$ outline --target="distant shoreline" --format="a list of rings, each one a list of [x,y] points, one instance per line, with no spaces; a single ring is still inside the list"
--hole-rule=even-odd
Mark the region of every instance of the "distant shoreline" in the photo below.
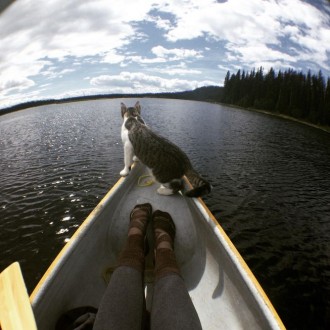
[[[203,87],[197,88],[195,90],[179,92],[157,93],[126,94],[105,94],[82,96],[72,97],[61,99],[47,99],[35,101],[30,101],[11,106],[6,108],[0,109],[0,116],[6,114],[17,111],[24,110],[29,108],[34,107],[52,104],[58,104],[76,102],[90,100],[106,99],[125,98],[144,98],[148,97],[153,98],[160,98],[179,99],[197,101],[215,102],[221,99],[223,87],[215,86],[207,86]]]
[[[177,99],[206,102],[231,107],[229,108],[251,111],[273,116],[279,118],[292,121],[318,129],[319,129],[330,134],[330,127],[315,124],[289,116],[264,110],[252,108],[246,108],[231,104],[224,103],[218,101],[224,88],[216,86],[206,86],[208,87],[203,87],[190,91],[167,93],[156,93],[134,94],[106,94],[74,97],[62,99],[53,99],[34,101],[27,102],[19,104],[6,108],[0,110],[0,116],[14,112],[44,105],[59,104],[93,100],[123,98],[144,98],[148,97],[153,98],[162,98]]]
[[[120,98],[125,97],[127,96],[120,94],[122,95],[100,95],[84,96],[74,97],[62,99],[49,99],[41,100],[26,102],[11,106],[6,108],[0,109],[0,116],[6,114],[31,108],[46,105],[57,104],[70,103],[83,101],[90,100],[105,99]]]
[[[330,127],[328,126],[324,126],[311,123],[310,122],[299,119],[289,116],[278,113],[271,112],[266,110],[262,110],[253,108],[246,108],[231,104],[222,103],[218,103],[218,104],[226,106],[233,108],[236,108],[241,110],[245,110],[253,112],[256,112],[272,116],[274,117],[292,121],[318,129],[319,129],[325,132],[330,133]]]

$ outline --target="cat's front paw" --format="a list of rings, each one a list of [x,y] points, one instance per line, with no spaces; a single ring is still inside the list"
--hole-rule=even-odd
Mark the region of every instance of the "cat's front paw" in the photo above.
[[[137,156],[134,156],[133,159],[134,162],[138,162],[139,160]]]
[[[120,176],[124,177],[128,175],[130,171],[129,169],[125,168],[120,172]]]

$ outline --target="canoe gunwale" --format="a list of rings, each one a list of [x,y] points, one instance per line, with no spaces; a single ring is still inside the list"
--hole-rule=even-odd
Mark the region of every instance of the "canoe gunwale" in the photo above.
[[[204,221],[209,225],[232,261],[236,269],[242,277],[249,290],[265,315],[272,329],[286,329],[283,323],[271,302],[258,281],[247,264],[246,263],[243,258],[221,226],[201,198],[192,198],[193,202],[200,212],[202,213]]]
[[[229,237],[201,198],[191,198],[194,204],[203,216],[204,221],[209,225],[232,261],[236,269],[242,277],[249,290],[250,291],[264,313],[272,329],[286,329],[282,321],[262,287],[245,261]],[[184,178],[186,186],[190,189],[193,188],[186,175]]]
[[[75,247],[78,243],[81,237],[85,235],[93,224],[98,215],[103,212],[104,209],[110,200],[114,197],[116,192],[127,182],[125,178],[120,178],[115,184],[102,199],[99,203],[82,223],[77,230],[70,239],[65,245],[53,261],[47,270],[42,277],[30,296],[30,301],[33,306],[37,304],[40,296],[42,296],[44,291],[46,291],[49,284],[55,276],[56,276],[57,272],[70,256]]]
[[[253,300],[265,319],[271,329],[285,329],[283,324],[276,311],[260,285],[230,239],[205,204],[201,198],[185,198],[188,204],[188,208],[192,208],[200,214],[197,217],[200,224],[204,223],[207,232],[211,232],[215,235],[214,240],[217,241],[231,262],[232,267],[241,279],[244,284],[244,290],[251,295],[251,301]],[[56,280],[61,270],[62,266],[66,264],[71,256],[74,252],[82,238],[87,235],[92,226],[97,223],[102,213],[106,211],[109,204],[116,205],[122,193],[127,193],[137,181],[136,180],[145,170],[145,166],[135,165],[130,175],[124,178],[120,178],[83,222],[54,260],[37,285],[30,297],[33,308],[38,309],[39,304],[42,304],[43,298],[46,294],[48,289],[52,287],[52,283]],[[186,177],[185,179],[186,188],[191,186]]]

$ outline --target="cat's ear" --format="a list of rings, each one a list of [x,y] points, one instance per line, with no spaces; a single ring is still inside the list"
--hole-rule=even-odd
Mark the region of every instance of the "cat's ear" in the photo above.
[[[140,116],[141,113],[141,107],[139,101],[137,101],[135,105],[136,110],[137,110]]]
[[[124,115],[127,110],[127,109],[126,105],[122,102],[121,103],[121,114],[123,118],[124,116]]]

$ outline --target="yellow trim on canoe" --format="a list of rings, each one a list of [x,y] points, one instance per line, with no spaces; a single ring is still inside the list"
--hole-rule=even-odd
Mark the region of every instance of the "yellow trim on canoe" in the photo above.
[[[198,198],[198,201],[202,207],[214,224],[219,231],[221,236],[223,237],[231,251],[233,252],[236,257],[238,261],[253,284],[276,321],[280,329],[286,329],[275,309],[264,291],[256,278],[232,242],[216,219],[204,202],[201,198]],[[94,218],[95,213],[97,213],[100,207],[104,206],[104,201],[107,200],[122,183],[126,179],[120,178],[81,225],[73,235],[68,243],[64,246],[60,252],[51,264],[33,291],[30,297],[31,304],[34,301],[40,289],[44,284],[65,253],[75,241],[76,239],[84,229]],[[192,188],[192,186],[187,178],[185,176],[185,180],[188,186]]]
[[[285,330],[286,328],[283,323],[276,310],[269,299],[267,295],[260,284],[247,264],[237,249],[228,236],[209,209],[201,198],[197,198],[202,207],[219,231],[221,236],[223,237],[231,250],[235,255],[238,261],[252,282],[265,303],[274,317],[280,328],[281,329]],[[184,178],[186,182],[190,189],[194,188],[186,176]]]
[[[243,258],[237,249],[216,219],[204,202],[200,197],[198,199],[203,208],[206,212],[217,228],[220,232],[221,236],[223,237],[233,253],[234,253],[239,262],[251,280],[264,301],[276,320],[278,324],[281,329],[286,329],[282,321],[268,297],[264,290]]]
[[[125,179],[123,177],[118,180],[106,195],[102,199],[100,202],[84,221],[79,227],[75,233],[74,233],[69,241],[62,249],[51,264],[40,280],[30,296],[31,304],[33,302],[40,289],[44,284],[52,272],[63,256],[70,247],[75,241],[75,238],[79,236],[80,234],[85,228],[94,218],[95,213],[97,213],[100,208],[104,205],[104,201],[110,197],[113,193],[121,184]]]

